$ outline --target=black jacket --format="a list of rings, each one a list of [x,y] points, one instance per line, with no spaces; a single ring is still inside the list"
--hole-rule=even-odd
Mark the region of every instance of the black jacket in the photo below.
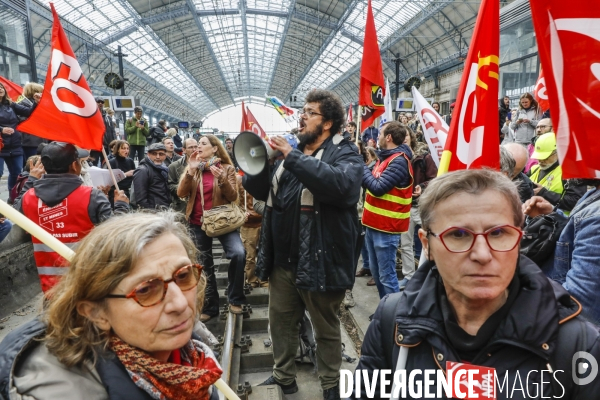
[[[110,117],[106,112],[102,111],[101,115],[103,119],[105,126],[105,132],[103,138],[103,146],[108,155],[110,152],[109,144],[114,140],[116,140],[116,130]]]
[[[581,308],[558,283],[549,280],[531,260],[521,256],[517,269],[519,290],[512,304],[487,343],[473,360],[472,364],[495,368],[500,381],[507,371],[509,390],[513,387],[518,372],[524,389],[534,393],[536,382],[540,388],[540,370],[548,370],[548,364],[554,371],[565,370],[556,374],[567,392],[565,396],[560,397],[562,391],[558,384],[552,385],[548,381],[555,382],[549,374],[545,374],[543,387],[546,398],[555,398],[588,400],[599,399],[600,379],[596,378],[591,384],[578,387],[578,395],[572,396],[574,386],[571,374],[571,361],[575,352],[582,350],[592,354],[597,360],[600,356],[599,333],[593,325],[576,316],[581,312]],[[446,369],[446,361],[462,361],[447,336],[439,292],[441,284],[438,271],[433,262],[426,262],[417,271],[400,297],[395,314],[395,323],[383,324],[382,315],[385,303],[394,297],[387,296],[383,298],[366,333],[357,370],[367,371],[370,377],[376,369],[395,369],[398,357],[400,346],[409,347],[406,367],[407,375],[414,369]],[[506,385],[502,393],[497,386],[497,399],[508,399]],[[522,399],[523,393],[518,390],[513,393],[513,399]],[[381,330],[384,324],[392,328],[389,332]],[[554,354],[556,349],[564,349],[563,354]],[[374,398],[379,399],[379,386]],[[559,337],[559,331],[568,330]],[[361,392],[363,396],[365,392],[363,384]],[[431,392],[435,393],[437,389],[432,387]],[[539,373],[527,374],[535,370]],[[416,379],[422,380],[422,375]]]
[[[539,191],[537,195],[542,197],[553,205],[558,205],[558,208],[564,211],[570,212],[587,191],[587,185],[575,184],[575,181],[562,179],[562,184],[565,191],[561,194],[549,190],[544,187]],[[538,177],[538,183],[547,175],[550,174],[553,170],[559,166],[559,162],[557,162],[547,170],[540,170]]]
[[[362,243],[361,229],[357,217],[356,206],[359,199],[363,162],[361,157],[341,135],[332,135],[320,147],[323,151],[321,159],[305,155],[299,150],[294,150],[288,154],[284,163],[285,169],[295,175],[305,189],[314,195],[313,206],[303,206],[299,213],[299,224],[297,254],[293,254],[298,260],[295,284],[297,288],[312,291],[323,291],[351,289],[354,283],[354,275]],[[274,249],[271,228],[272,205],[267,204],[263,217],[256,274],[262,280],[267,280],[274,266]],[[256,199],[266,201],[269,190],[262,181],[266,177],[245,175],[243,186]],[[278,189],[285,191],[285,186]],[[278,162],[272,172],[279,166]]]
[[[44,342],[36,339],[42,338],[46,331],[46,325],[37,318],[26,323],[7,335],[0,345],[0,399],[9,399],[12,382],[12,377],[22,359],[27,357],[30,349],[36,346],[43,346]],[[136,385],[131,378],[123,365],[111,351],[104,351],[100,349],[95,368],[108,395],[109,400],[150,400],[154,398]],[[209,400],[218,400],[217,390],[213,387],[212,394]],[[192,338],[199,340],[195,333]],[[64,387],[69,387],[65,382]]]
[[[109,159],[110,164],[111,168],[116,169],[120,169],[123,173],[136,169],[135,165],[134,160],[128,157],[115,156]],[[124,190],[128,194],[131,187],[133,180],[133,176],[127,177],[120,181],[118,184],[120,190]],[[111,190],[112,193],[114,191],[114,187]]]
[[[1,136],[4,146],[0,151],[0,155],[6,157],[23,155],[22,142],[22,136],[21,132],[17,131],[16,126],[20,121],[18,116],[29,117],[37,105],[37,103],[33,103],[32,107],[22,104],[12,102],[9,104],[0,104],[0,131],[5,127],[15,129],[14,133],[9,135],[2,133]]]
[[[179,134],[175,134],[172,138],[175,146],[175,151],[177,152],[181,152],[183,149],[183,141],[181,137]]]
[[[135,196],[135,200],[138,207],[148,209],[154,209],[158,207],[169,207],[171,202],[171,198],[168,186],[168,169],[156,165],[146,156],[139,164],[138,168],[134,171],[133,180],[133,184]]]
[[[46,139],[33,135],[27,133],[21,132],[22,140],[22,147],[38,147],[42,143],[46,143],[50,142]],[[25,97],[18,103],[27,107],[33,107],[35,102],[31,99]],[[27,117],[21,116],[18,118],[22,121],[27,120]]]
[[[164,131],[163,127],[158,124],[151,128],[150,127],[149,135],[147,139],[149,143],[149,144],[158,143],[162,142],[162,141],[166,136],[165,129]]]
[[[533,197],[534,193],[533,191],[534,185],[530,178],[525,174],[521,172],[513,178],[513,182],[517,183],[517,187],[520,199],[523,204],[532,197]]]
[[[83,183],[78,175],[68,174],[46,174],[40,179],[30,176],[16,199],[13,207],[22,213],[22,197],[30,188],[34,188],[36,196],[42,200],[48,206],[53,207],[62,201]],[[106,195],[101,191],[94,188],[91,192],[88,208],[88,212],[91,222],[96,225],[113,216],[113,211],[110,203]],[[115,204],[115,213],[125,213],[129,211],[129,204],[120,201]]]
[[[510,111],[510,106],[506,106],[504,103],[503,99],[500,100],[499,113],[499,131],[502,136],[502,133],[500,132],[506,121],[507,116]]]
[[[404,188],[412,184],[408,161],[402,156],[398,156],[391,162],[388,165],[379,178],[375,177],[366,165],[363,166],[363,172],[362,183],[363,187],[371,192],[375,196],[381,196],[387,193],[394,187]],[[412,151],[405,143],[393,149],[379,151],[379,158],[382,163],[388,158],[395,154],[404,153],[410,161],[412,157]]]

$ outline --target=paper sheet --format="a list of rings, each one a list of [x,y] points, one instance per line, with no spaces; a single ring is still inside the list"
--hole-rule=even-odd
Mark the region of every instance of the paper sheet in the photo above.
[[[113,186],[114,184],[109,170],[96,167],[90,167],[87,171],[93,183],[94,187],[103,186]],[[113,173],[117,182],[119,182],[125,178],[125,174],[119,169],[112,169]]]

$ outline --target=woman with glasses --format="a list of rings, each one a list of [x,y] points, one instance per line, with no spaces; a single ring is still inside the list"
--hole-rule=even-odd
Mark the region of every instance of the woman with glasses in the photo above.
[[[217,399],[218,395],[212,385],[221,375],[222,371],[211,350],[191,332],[202,307],[205,279],[196,258],[196,248],[183,223],[176,220],[176,213],[143,214],[139,213],[110,219],[96,228],[81,242],[66,274],[52,292],[42,315],[9,334],[0,345],[0,398],[45,399]]]
[[[551,283],[534,263],[519,253],[523,215],[516,187],[505,175],[491,170],[462,170],[433,179],[420,197],[419,205],[422,227],[419,233],[427,261],[419,267],[403,292],[383,298],[365,337],[357,371],[372,377],[376,370],[405,370],[407,378],[414,369],[424,371],[416,378],[416,384],[428,385],[428,393],[438,393],[436,377],[424,379],[425,370],[441,371],[457,376],[459,370],[493,368],[498,380],[472,379],[479,398],[487,398],[482,390],[489,384],[496,389],[493,399],[557,397],[579,399],[598,398],[600,378],[585,386],[575,386],[571,371],[574,354],[584,350],[597,360],[600,356],[599,334],[594,326],[580,318],[581,305],[559,285]],[[381,398],[381,386],[377,384],[375,396],[368,398]],[[355,392],[353,398],[364,398],[365,387],[362,383],[362,396]],[[422,396],[408,395],[400,398],[422,398]],[[514,392],[514,383],[524,391]],[[549,371],[564,371],[554,375]],[[466,392],[466,384],[459,390]]]

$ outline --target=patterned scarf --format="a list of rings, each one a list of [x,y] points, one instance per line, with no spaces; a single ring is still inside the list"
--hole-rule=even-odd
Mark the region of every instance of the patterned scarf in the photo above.
[[[220,378],[222,371],[211,350],[203,343],[193,339],[180,350],[182,365],[166,362],[162,362],[154,358],[147,353],[124,342],[119,338],[114,336],[110,339],[109,346],[126,369],[129,375],[135,384],[150,395],[153,399],[162,400],[209,399],[209,388]]]

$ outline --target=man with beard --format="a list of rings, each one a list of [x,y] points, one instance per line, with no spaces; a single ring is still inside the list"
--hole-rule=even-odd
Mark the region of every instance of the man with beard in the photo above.
[[[556,138],[554,132],[551,132],[540,135],[535,144],[534,152],[530,157],[538,160],[539,164],[532,167],[530,178],[534,185],[534,195],[542,197],[568,214],[573,208],[579,199],[585,194],[586,190],[585,186],[578,185],[574,182],[567,182],[562,180],[562,170],[559,164],[556,146]]]
[[[362,222],[366,229],[365,241],[368,252],[371,269],[380,297],[403,290],[408,280],[404,278],[400,285],[396,272],[396,253],[399,243],[401,234],[407,232],[409,227],[413,188],[413,177],[411,164],[412,152],[409,146],[403,142],[409,133],[409,128],[397,121],[392,121],[383,125],[378,144],[380,149],[379,160],[371,171],[364,165],[362,183],[366,193]]]
[[[282,153],[284,159],[276,162],[272,169],[270,188],[262,189],[264,177],[244,175],[243,186],[254,198],[268,202],[264,210],[256,274],[261,281],[269,280],[269,317],[274,359],[273,375],[262,384],[278,384],[286,395],[298,391],[296,380],[295,358],[298,345],[298,325],[307,310],[310,314],[315,333],[317,366],[324,399],[339,399],[339,369],[341,365],[341,339],[340,324],[337,313],[347,290],[354,285],[354,274],[361,246],[360,229],[356,208],[359,197],[363,163],[361,157],[352,147],[349,141],[339,134],[344,124],[345,114],[341,99],[332,92],[316,89],[308,94],[299,116],[298,149],[293,149],[283,135],[271,138],[271,146]]]
[[[578,187],[585,187],[591,186],[594,188],[585,194],[571,211],[569,220],[558,240],[553,259],[553,265],[547,274],[550,278],[559,282],[583,307],[582,315],[597,325],[600,324],[600,277],[597,272],[600,255],[600,179],[573,179],[568,182],[573,182]],[[523,205],[523,212],[532,218],[537,216],[550,214],[553,210],[553,204],[541,197],[535,196]]]

